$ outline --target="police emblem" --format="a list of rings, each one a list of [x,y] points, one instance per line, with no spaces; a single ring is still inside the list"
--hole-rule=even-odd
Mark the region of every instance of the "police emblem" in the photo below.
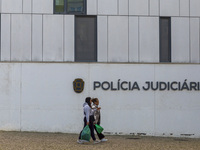
[[[76,93],[81,93],[84,89],[84,81],[80,78],[78,78],[74,80],[73,83],[73,88]]]

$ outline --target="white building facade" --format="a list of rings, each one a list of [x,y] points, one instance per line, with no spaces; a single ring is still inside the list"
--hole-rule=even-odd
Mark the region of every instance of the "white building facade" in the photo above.
[[[200,22],[200,0],[194,0],[0,0],[1,24],[0,71],[0,109],[1,113],[0,122],[0,130],[11,131],[29,131],[50,132],[79,133],[83,125],[83,119],[82,104],[87,96],[99,98],[101,107],[102,119],[101,124],[107,134],[138,134],[155,136],[200,137],[199,119],[200,109]],[[73,80],[80,78],[85,82],[83,92],[77,94],[73,89]]]

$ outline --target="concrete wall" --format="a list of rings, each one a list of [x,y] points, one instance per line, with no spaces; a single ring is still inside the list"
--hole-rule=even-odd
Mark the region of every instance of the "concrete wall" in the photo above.
[[[107,133],[138,134],[142,134],[158,136],[180,136],[200,137],[199,127],[200,119],[197,117],[200,112],[199,91],[191,91],[183,90],[175,91],[171,90],[167,91],[140,90],[126,91],[120,90],[114,91],[110,90],[106,91],[100,88],[93,90],[93,81],[112,81],[116,83],[126,81],[136,82],[141,85],[148,81],[154,82],[158,81],[171,82],[176,81],[182,83],[199,82],[200,62],[200,31],[200,17],[199,0],[87,0],[87,15],[97,15],[97,63],[74,63],[75,47],[74,35],[75,19],[75,15],[63,15],[53,14],[53,0],[0,0],[1,26],[0,67],[0,92],[1,96],[0,103],[0,130],[35,131],[77,133],[82,129],[83,122],[82,105],[86,96],[99,97],[102,108],[102,125]],[[164,17],[171,17],[171,30],[172,64],[159,64],[159,16]],[[85,88],[83,93],[77,95],[73,90],[72,83],[74,79],[81,77],[85,82]],[[184,63],[179,65],[175,63]]]
[[[0,106],[1,115],[0,122],[0,130],[34,131],[51,132],[57,132],[78,133],[82,129],[83,119],[82,105],[86,96],[90,96],[99,98],[102,109],[102,126],[106,129],[103,131],[108,133],[129,134],[134,134],[143,133],[147,135],[162,136],[174,136],[183,137],[189,135],[189,137],[200,137],[200,131],[199,127],[200,119],[197,117],[200,111],[199,91],[192,90],[192,91],[186,89],[173,91],[174,90],[154,91],[151,89],[146,91],[142,89],[142,85],[146,86],[144,82],[148,81],[157,82],[157,81],[170,82],[176,81],[183,84],[185,80],[188,85],[192,82],[200,82],[200,77],[196,75],[200,70],[200,65],[181,65],[127,64],[101,64],[93,63],[89,64],[85,63],[19,63],[0,63],[0,95],[1,93]],[[127,81],[132,83],[136,82],[141,89],[127,90],[104,90],[101,88],[94,89],[93,85],[94,81],[104,82],[103,81],[113,82],[113,85]],[[75,78],[82,78],[85,82],[84,90],[81,94],[74,93],[72,83]]]

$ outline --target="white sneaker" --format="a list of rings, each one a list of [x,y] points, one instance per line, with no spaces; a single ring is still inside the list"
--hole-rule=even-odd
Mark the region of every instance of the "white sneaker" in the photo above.
[[[89,141],[79,139],[78,138],[77,143],[82,144],[89,142]]]
[[[104,138],[100,140],[102,141],[100,142],[105,142],[109,140]]]
[[[102,141],[96,140],[95,139],[94,144],[97,144],[101,142]]]
[[[78,141],[77,139],[77,143],[81,144],[85,143],[83,141],[79,139]]]

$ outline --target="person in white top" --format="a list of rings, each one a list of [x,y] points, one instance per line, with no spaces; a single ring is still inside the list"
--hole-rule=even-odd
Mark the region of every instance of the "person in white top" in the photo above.
[[[101,107],[98,107],[99,103],[99,102],[98,98],[93,98],[92,101],[93,102],[92,106],[92,110],[94,113],[94,120],[95,118],[94,124],[96,124],[100,125],[100,121],[101,117],[100,112]],[[99,134],[97,131],[96,126],[94,126],[94,128],[99,138],[102,142],[106,142],[108,140],[104,138],[106,137],[101,133]]]

